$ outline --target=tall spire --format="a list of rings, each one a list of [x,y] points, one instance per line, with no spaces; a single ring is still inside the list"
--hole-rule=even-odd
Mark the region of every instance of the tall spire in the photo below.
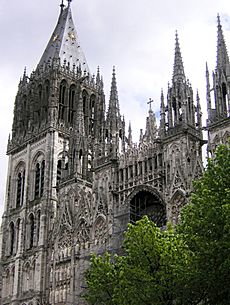
[[[117,123],[117,119],[120,119],[120,113],[118,96],[117,89],[116,78],[115,67],[113,67],[112,79],[111,86],[110,97],[108,111],[107,116],[107,120],[109,120],[112,128],[114,129],[115,128]]]
[[[206,98],[207,104],[208,118],[210,121],[211,117],[211,102],[210,87],[210,83],[209,74],[208,65],[206,61]]]
[[[118,96],[117,89],[116,78],[115,67],[113,67],[112,79],[109,104],[106,120],[106,131],[108,142],[107,140],[108,146],[108,150],[114,154],[118,153],[119,147],[119,138],[124,141],[124,136],[125,132],[123,127],[124,123],[122,121],[120,113]]]
[[[77,34],[72,17],[71,9],[70,0],[68,0],[68,5],[69,6],[65,7],[62,0],[61,5],[61,11],[59,17],[58,22],[52,35],[42,56],[38,66],[46,65],[50,63],[51,64],[54,59],[60,58],[61,64],[65,63],[69,66],[71,70],[75,67],[80,67],[83,71],[89,72],[89,68],[84,54],[80,46],[79,41]]]
[[[199,94],[197,89],[196,102],[197,100],[197,108],[196,106],[197,114],[197,127],[201,132],[202,126],[202,114],[201,110],[200,99]]]
[[[160,121],[159,136],[162,137],[165,135],[166,127],[165,129],[166,125],[166,117],[165,108],[164,99],[163,88],[161,91],[161,97],[160,114]]]
[[[217,20],[217,68],[221,69],[226,70],[227,66],[229,66],[229,59],[226,45],[222,29],[222,24],[221,26],[220,17],[218,13]]]
[[[178,80],[178,79],[185,80],[185,76],[184,69],[181,52],[180,49],[179,41],[177,32],[176,30],[175,43],[175,55],[174,59],[173,76],[173,80],[174,82]]]

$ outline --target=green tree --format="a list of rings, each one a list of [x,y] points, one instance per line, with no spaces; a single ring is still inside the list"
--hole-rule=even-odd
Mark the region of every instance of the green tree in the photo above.
[[[230,305],[230,150],[228,146],[221,145],[217,150],[215,158],[208,161],[208,165],[203,177],[199,180],[194,182],[194,192],[188,205],[182,210],[181,221],[176,230],[184,240],[192,254],[191,264],[183,273],[189,275],[185,279],[185,288],[182,294],[187,303],[193,302],[202,300],[201,304],[219,305]]]
[[[93,256],[91,260],[91,266],[86,275],[88,289],[85,297],[90,304],[137,305],[169,305],[174,304],[177,297],[177,286],[178,278],[185,265],[189,262],[189,255],[179,235],[176,235],[172,227],[170,227],[166,230],[162,231],[150,220],[146,216],[134,225],[129,224],[124,241],[124,247],[125,255],[112,257],[107,253],[103,256]]]

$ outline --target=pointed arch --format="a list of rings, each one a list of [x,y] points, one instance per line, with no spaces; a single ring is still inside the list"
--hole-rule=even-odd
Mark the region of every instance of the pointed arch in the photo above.
[[[40,151],[38,152],[37,152],[32,162],[33,175],[32,179],[34,180],[32,192],[32,199],[37,199],[42,197],[44,192],[45,173],[45,162],[44,153]]]
[[[37,243],[39,246],[40,237],[41,229],[40,231],[41,221],[41,210],[39,209],[36,214],[37,222],[37,234],[36,232],[37,238]]]
[[[77,241],[79,244],[84,243],[90,240],[90,231],[89,226],[87,220],[83,217],[81,217],[79,221],[79,224],[77,228]]]
[[[76,109],[75,110],[76,106],[76,85],[72,84],[70,87],[69,92],[68,111],[68,122],[71,126],[72,125],[74,121],[74,117]]]
[[[59,121],[63,121],[65,120],[67,104],[67,83],[65,79],[63,79],[60,84],[59,93]]]
[[[24,200],[25,181],[25,174],[26,176],[25,167],[25,162],[21,160],[15,168],[15,181],[16,179],[15,186],[16,190],[15,192],[16,196],[15,200],[16,202],[15,204],[16,208],[19,208],[23,206]]]
[[[9,226],[9,255],[13,255],[15,250],[15,236],[16,238],[15,230],[15,226],[14,222],[11,222]]]
[[[87,91],[85,90],[82,91],[83,108],[84,117],[85,131],[87,135],[88,133],[88,122],[90,113],[89,112],[90,107],[89,102],[89,95]]]
[[[228,131],[226,131],[223,136],[223,144],[227,145],[229,143],[230,137],[230,132]]]
[[[177,224],[179,220],[181,210],[183,206],[187,203],[186,192],[182,189],[177,189],[172,196],[170,201],[171,211],[171,219],[173,224]]]
[[[90,115],[88,116],[90,117],[89,122],[89,134],[93,136],[95,131],[96,112],[96,97],[93,93],[90,97],[90,101],[89,112]]]
[[[146,185],[140,185],[134,189],[132,193],[127,197],[126,202],[127,206],[129,206],[129,215],[130,221],[134,223],[138,220],[145,215],[147,215],[155,222],[157,226],[161,227],[165,225],[167,217],[166,216],[166,207],[161,195],[158,190],[150,186]]]
[[[33,213],[31,213],[28,218],[28,248],[31,249],[32,249],[34,245],[35,229],[35,218]]]
[[[49,98],[50,94],[50,81],[47,79],[46,78],[44,85],[44,95],[42,105],[42,119],[45,121],[47,121],[48,117]]]
[[[21,223],[22,221],[19,217],[16,222],[16,254],[18,250],[20,250],[21,233],[22,233],[21,230],[21,226],[22,228]]]
[[[101,214],[99,214],[96,219],[95,221],[94,230],[94,236],[95,240],[99,240],[105,236],[106,232],[106,219],[105,215]]]
[[[227,116],[228,111],[227,108],[227,87],[225,82],[222,82],[221,88],[222,94],[222,110],[223,116]]]

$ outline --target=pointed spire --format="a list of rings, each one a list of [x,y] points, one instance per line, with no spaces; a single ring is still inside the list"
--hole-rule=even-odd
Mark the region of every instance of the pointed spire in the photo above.
[[[211,117],[211,99],[210,90],[210,86],[209,71],[207,61],[206,64],[206,98],[207,104],[208,118],[210,121]]]
[[[140,132],[139,143],[140,145],[143,141],[143,129],[140,129]]]
[[[128,145],[131,146],[132,146],[132,142],[133,144],[132,139],[132,134],[131,121],[129,121],[128,136]]]
[[[165,109],[164,98],[163,89],[161,89],[161,103],[160,110],[161,114],[165,113]]]
[[[113,123],[115,123],[115,122],[117,118],[120,118],[119,102],[118,98],[117,87],[116,78],[115,67],[113,67],[112,79],[111,86],[110,96],[108,112],[107,117],[108,119],[110,116],[110,119],[115,120]],[[111,121],[110,123],[112,123]]]
[[[62,66],[65,62],[67,67],[72,71],[74,67],[78,67],[81,65],[83,71],[89,72],[89,68],[84,54],[80,46],[78,37],[72,17],[71,8],[71,2],[72,1],[68,0],[68,5],[69,6],[65,7],[62,0],[60,7],[61,7],[61,11],[59,17],[58,22],[45,50],[38,65],[38,67],[44,66],[49,63],[52,63],[54,58],[59,58]]]
[[[125,131],[124,130],[124,125],[121,118],[119,107],[119,103],[117,89],[116,78],[115,67],[113,67],[112,79],[109,104],[106,120],[106,131],[108,139],[108,150],[110,153],[111,151],[114,156],[118,153],[119,149],[119,138],[123,140],[124,138]]]
[[[166,134],[165,133],[166,129],[165,130],[166,125],[165,116],[166,116],[165,109],[164,98],[163,89],[161,89],[161,97],[160,114],[160,123],[159,136],[162,137]]]
[[[97,85],[100,85],[100,69],[98,65],[97,69],[96,82]]]
[[[217,20],[217,68],[222,69],[226,71],[227,66],[229,66],[229,59],[226,45],[222,29],[222,24],[221,26],[220,17],[218,13]]]
[[[173,82],[177,81],[178,79],[185,80],[185,76],[184,69],[181,52],[180,49],[179,41],[177,32],[176,30],[175,43],[175,55],[174,59],[173,76]]]
[[[201,110],[200,99],[198,89],[197,91],[196,99],[197,103],[197,108],[196,106],[197,112],[197,126],[200,131],[202,127],[202,114]]]

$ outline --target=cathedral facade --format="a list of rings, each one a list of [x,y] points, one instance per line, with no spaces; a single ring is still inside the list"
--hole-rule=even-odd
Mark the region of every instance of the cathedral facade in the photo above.
[[[85,304],[81,297],[85,290],[84,273],[89,264],[90,253],[120,252],[123,235],[128,223],[136,221],[146,214],[159,226],[164,227],[167,221],[177,224],[181,207],[185,205],[192,190],[192,180],[198,178],[202,173],[202,147],[207,141],[203,140],[202,114],[198,92],[194,94],[191,84],[185,76],[178,35],[175,40],[175,53],[172,82],[169,86],[166,99],[162,91],[160,103],[160,123],[157,127],[155,114],[151,108],[151,100],[145,131],[141,130],[139,144],[133,143],[131,125],[126,133],[125,119],[121,116],[118,98],[115,69],[113,69],[110,96],[107,110],[103,88],[103,81],[98,68],[96,76],[91,74],[84,53],[80,47],[71,12],[71,0],[66,7],[62,2],[58,22],[47,46],[35,71],[29,76],[25,72],[20,81],[15,101],[12,135],[8,143],[7,152],[9,159],[5,205],[0,235],[0,304],[27,305],[50,304]],[[220,20],[218,16],[218,34],[217,65],[213,75],[213,85],[210,84],[208,67],[206,72],[207,84],[207,101],[208,117],[206,129],[208,130],[208,152],[212,156],[218,143],[226,143],[230,133],[230,65]]]

